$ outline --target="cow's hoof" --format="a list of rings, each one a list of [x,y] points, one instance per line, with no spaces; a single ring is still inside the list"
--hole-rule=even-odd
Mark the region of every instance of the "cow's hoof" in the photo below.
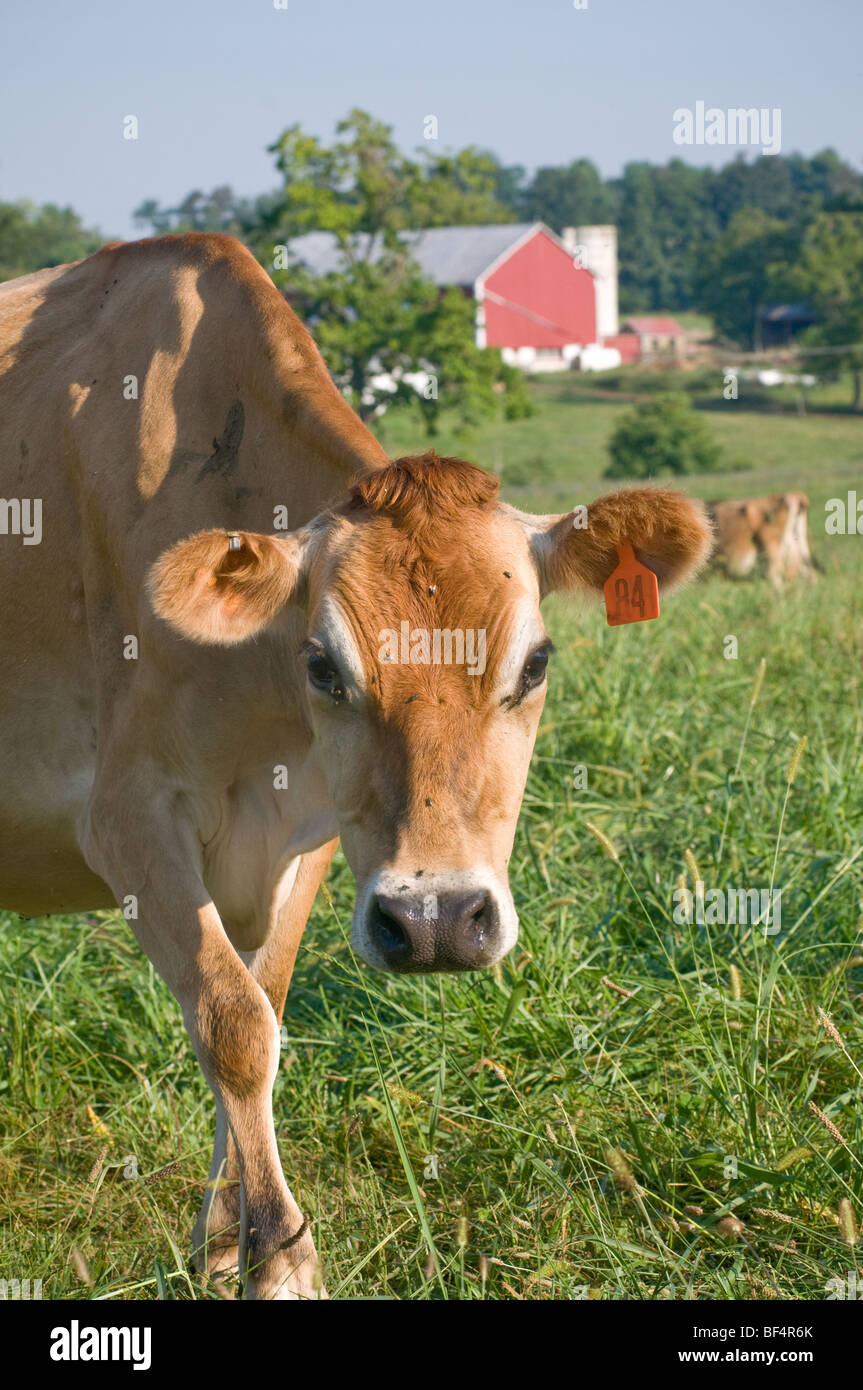
[[[237,1244],[210,1242],[193,1249],[189,1262],[202,1281],[210,1282],[221,1298],[232,1299],[236,1297],[239,1285],[239,1253]]]
[[[206,1287],[220,1298],[229,1301],[235,1301],[241,1297],[241,1287],[238,1274],[238,1269],[222,1273],[211,1273],[206,1276]]]
[[[249,1273],[245,1281],[243,1296],[245,1300],[302,1301],[328,1300],[328,1295],[323,1284],[322,1268],[311,1238],[307,1235],[300,1244],[291,1250],[289,1260],[286,1252],[278,1252]]]

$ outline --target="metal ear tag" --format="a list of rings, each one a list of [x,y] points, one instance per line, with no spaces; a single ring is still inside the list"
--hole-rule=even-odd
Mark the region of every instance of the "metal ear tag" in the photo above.
[[[239,533],[235,531],[230,531],[225,534],[227,534],[229,541],[229,551],[234,551],[239,550],[243,547]]]

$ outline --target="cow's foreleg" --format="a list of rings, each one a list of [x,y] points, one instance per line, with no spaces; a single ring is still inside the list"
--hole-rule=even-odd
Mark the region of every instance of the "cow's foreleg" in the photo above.
[[[192,1235],[192,1260],[197,1270],[220,1281],[225,1277],[238,1274],[241,1209],[240,1174],[236,1152],[224,1108],[217,1094],[213,1156],[205,1196]]]
[[[135,905],[127,914],[138,941],[179,1002],[194,1048],[234,1142],[243,1196],[240,1230],[240,1262],[247,1298],[319,1298],[316,1250],[306,1222],[284,1180],[277,1148],[270,1095],[280,1056],[278,1023],[270,999],[231,945],[219,916],[197,872],[195,837],[176,825],[173,845],[165,845],[159,824],[136,828],[136,835],[124,834],[127,804],[92,812],[84,843],[89,864],[111,885],[119,903]]]
[[[239,1238],[241,1219],[241,1187],[236,1145],[223,1109],[217,1098],[217,1119],[209,1183],[193,1234],[192,1245],[197,1268],[219,1279],[237,1271],[239,1263]],[[333,841],[320,849],[303,856],[290,896],[279,912],[276,924],[265,944],[259,950],[243,955],[248,969],[270,1000],[277,1023],[281,1023],[286,998],[301,937],[318,888],[338,843]]]

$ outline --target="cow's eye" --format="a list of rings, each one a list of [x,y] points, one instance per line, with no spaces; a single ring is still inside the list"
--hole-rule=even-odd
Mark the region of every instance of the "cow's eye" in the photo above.
[[[531,690],[541,685],[545,680],[548,661],[550,653],[554,650],[552,643],[548,641],[533,651],[526,662],[522,672],[518,688],[511,696],[506,698],[503,703],[511,708],[517,706]]]
[[[329,694],[338,699],[344,694],[338,672],[323,652],[313,649],[307,656],[307,670],[310,682],[316,689]]]
[[[543,647],[536,650],[530,657],[525,665],[522,677],[523,689],[528,690],[538,685],[545,679],[549,656],[549,647]]]

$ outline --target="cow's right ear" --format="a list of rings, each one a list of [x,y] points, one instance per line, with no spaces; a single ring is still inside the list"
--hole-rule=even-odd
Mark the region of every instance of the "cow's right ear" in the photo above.
[[[148,578],[149,595],[155,612],[186,638],[205,644],[232,645],[244,641],[261,631],[285,604],[297,596],[300,583],[303,540],[299,534],[277,537],[253,532],[200,531],[169,548],[154,564]]]

